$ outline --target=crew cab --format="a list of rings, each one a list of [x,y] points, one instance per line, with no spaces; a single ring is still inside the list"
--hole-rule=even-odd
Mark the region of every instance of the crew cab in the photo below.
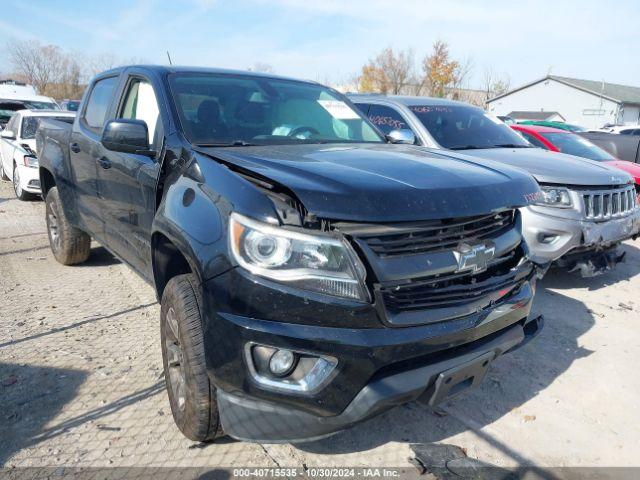
[[[526,170],[537,180],[544,194],[533,204],[522,210],[525,238],[535,261],[555,265],[575,271],[586,277],[598,275],[612,268],[625,257],[619,243],[629,238],[635,238],[640,230],[640,209],[637,203],[633,179],[629,174],[606,164],[561,153],[555,153],[536,148],[498,119],[487,114],[482,109],[460,102],[437,98],[401,96],[367,95],[351,95],[352,101],[385,133],[396,128],[404,141],[434,149],[454,151],[480,159],[491,160]]]
[[[181,67],[130,66],[104,72],[90,82],[73,126],[51,120],[38,130],[40,171],[51,250],[58,261],[71,266],[89,258],[92,237],[152,284],[161,303],[160,335],[168,397],[176,424],[188,438],[205,441],[225,433],[237,439],[268,442],[302,441],[326,436],[401,403],[421,399],[432,406],[479,383],[495,358],[522,345],[540,331],[543,321],[530,315],[538,268],[529,259],[518,210],[541,194],[535,181],[521,170],[480,162],[448,152],[431,152],[409,145],[389,143],[343,95],[320,84],[255,73]]]
[[[16,197],[21,200],[27,200],[35,198],[40,194],[40,184],[35,137],[39,121],[45,118],[51,118],[72,123],[75,116],[74,113],[51,110],[26,109],[18,111],[12,115],[4,130],[0,131],[0,180],[11,180]]]

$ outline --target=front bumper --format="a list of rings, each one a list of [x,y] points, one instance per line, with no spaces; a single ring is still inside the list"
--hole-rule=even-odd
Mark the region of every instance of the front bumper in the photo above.
[[[622,241],[637,235],[640,230],[640,208],[637,208],[630,213],[622,217],[599,222],[560,217],[531,207],[526,207],[521,210],[523,222],[523,234],[530,251],[530,256],[533,261],[540,264],[547,264],[556,260],[575,249],[591,250],[596,251],[608,248]]]
[[[432,406],[453,394],[478,384],[492,360],[536,334],[541,329],[541,321],[528,321],[535,287],[535,279],[531,278],[515,293],[497,305],[466,316],[439,323],[408,327],[385,327],[377,316],[374,304],[355,310],[344,302],[308,297],[300,302],[289,292],[273,290],[270,297],[264,297],[264,286],[234,269],[205,283],[203,292],[204,312],[205,352],[210,379],[216,387],[223,430],[236,439],[266,442],[284,442],[305,441],[334,433],[392,407],[421,397]],[[259,384],[251,375],[244,352],[247,343],[254,343],[337,358],[336,372],[322,389],[312,394],[284,392]],[[352,325],[369,324],[370,328],[325,327],[324,318],[341,319],[341,310],[345,320],[351,318]],[[258,298],[270,300],[263,308],[268,320],[257,316],[254,307]],[[305,315],[315,316],[318,321],[316,325],[284,323],[292,318],[308,320]],[[442,374],[461,379],[445,387],[436,385]],[[366,322],[378,318],[376,326]],[[280,320],[273,317],[274,312],[281,315]]]
[[[39,172],[38,168],[36,168],[18,164],[16,167],[18,170],[20,185],[23,190],[27,192],[37,194],[41,193],[41,189],[39,176]]]

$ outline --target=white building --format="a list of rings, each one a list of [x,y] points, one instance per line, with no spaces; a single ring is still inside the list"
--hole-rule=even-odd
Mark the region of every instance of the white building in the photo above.
[[[589,128],[599,128],[606,124],[640,124],[640,88],[604,82],[577,79],[552,75],[545,77],[491,99],[487,103],[487,110],[496,115],[508,115],[514,112],[545,112],[554,113],[564,118],[567,123],[577,124]]]

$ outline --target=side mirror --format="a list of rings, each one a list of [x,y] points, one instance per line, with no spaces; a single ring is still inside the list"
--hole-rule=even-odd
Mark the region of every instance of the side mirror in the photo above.
[[[15,140],[16,138],[15,134],[13,131],[4,129],[0,133],[0,137],[3,138],[10,140]]]
[[[149,138],[147,125],[144,121],[138,120],[118,119],[108,121],[103,130],[101,141],[102,145],[109,150],[117,152],[147,155],[151,155],[149,148]]]
[[[389,132],[386,136],[387,140],[391,143],[398,144],[415,144],[416,138],[414,134],[411,130],[407,129],[397,129]]]

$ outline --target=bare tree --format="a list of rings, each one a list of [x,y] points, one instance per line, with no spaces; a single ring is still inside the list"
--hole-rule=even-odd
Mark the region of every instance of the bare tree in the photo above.
[[[402,89],[411,83],[414,70],[414,55],[412,50],[407,50],[395,52],[391,47],[386,48],[362,67],[361,73],[358,82],[358,87],[359,91],[366,91],[396,94],[401,93]]]
[[[508,74],[498,74],[490,67],[486,67],[483,76],[483,90],[485,91],[487,100],[505,93],[510,90],[510,78]]]

